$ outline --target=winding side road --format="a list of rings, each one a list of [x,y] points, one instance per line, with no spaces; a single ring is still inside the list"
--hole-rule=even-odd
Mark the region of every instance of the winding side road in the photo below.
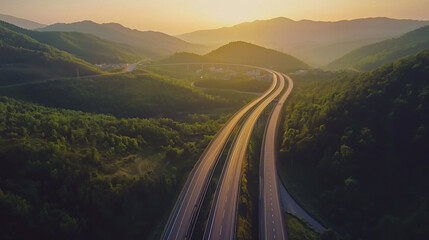
[[[104,76],[108,76],[117,75],[125,73],[134,71],[136,69],[138,65],[138,64],[142,61],[131,64],[129,64],[124,70],[120,72],[89,75],[74,77],[62,77],[47,79],[40,80],[28,82],[26,82],[14,84],[0,86],[0,89],[10,88],[26,86],[39,84],[53,82],[63,80],[72,80],[90,78],[96,78]]]

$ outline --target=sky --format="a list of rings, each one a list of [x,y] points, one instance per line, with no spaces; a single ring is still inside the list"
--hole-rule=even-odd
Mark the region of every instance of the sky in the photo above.
[[[134,29],[159,31],[174,35],[197,30],[216,28],[238,24],[242,22],[275,18],[281,16],[296,20],[308,19],[313,20],[332,21],[371,17],[387,17],[403,19],[410,19],[429,20],[429,0],[0,0],[0,13],[22,18],[45,24],[62,23],[67,23],[85,20],[91,20],[99,23],[116,22]]]

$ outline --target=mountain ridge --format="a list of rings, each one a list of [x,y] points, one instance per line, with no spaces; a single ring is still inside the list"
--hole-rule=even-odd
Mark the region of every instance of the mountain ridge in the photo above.
[[[251,43],[241,41],[231,42],[216,49],[204,55],[200,55],[183,52],[174,54],[166,59],[161,61],[167,63],[190,62],[220,62],[225,63],[246,64],[263,67],[268,67],[280,71],[290,72],[309,68],[309,65],[294,56],[275,50],[259,46]]]
[[[20,18],[13,16],[4,14],[0,14],[0,20],[3,21],[7,22],[20,27],[23,28],[33,30],[39,28],[45,27],[48,25],[43,24],[33,21],[26,19]]]
[[[330,63],[327,68],[331,69],[352,68],[364,71],[368,71],[387,63],[393,62],[401,58],[416,54],[425,49],[429,49],[429,25],[428,25],[407,33],[399,37],[386,40],[361,47],[350,52]]]
[[[309,63],[320,66],[325,65],[337,58],[341,57],[348,52],[362,46],[391,38],[396,37],[423,26],[429,24],[429,21],[402,19],[396,19],[383,17],[346,20],[328,22],[324,21],[303,20],[297,21],[282,17],[272,19],[241,23],[230,27],[226,27],[215,29],[201,30],[183,34],[176,36],[186,41],[194,43],[217,47],[232,41],[243,41],[289,53],[300,58]]]
[[[58,23],[42,28],[36,30],[41,31],[52,31],[75,32],[79,32],[91,34],[101,38],[115,42],[128,44],[141,50],[147,56],[153,58],[157,58],[170,55],[175,52],[180,51],[184,51],[199,52],[206,51],[205,47],[200,45],[189,43],[185,41],[161,32],[151,31],[142,31],[126,27],[118,23],[103,23],[101,24],[88,20],[71,23]]]
[[[24,29],[9,23],[0,21],[0,25],[16,32],[18,32],[28,36],[42,43],[47,44],[58,49],[72,54],[79,58],[92,63],[114,63],[135,62],[142,59],[144,57],[135,49],[127,45],[113,42],[99,38],[94,35],[76,32],[42,32]]]

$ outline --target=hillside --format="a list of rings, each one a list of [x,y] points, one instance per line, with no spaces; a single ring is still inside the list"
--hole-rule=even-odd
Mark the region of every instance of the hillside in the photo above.
[[[143,57],[138,50],[124,44],[117,43],[102,39],[92,35],[74,32],[42,32],[27,30],[4,22],[0,22],[1,25],[13,31],[28,35],[38,41],[49,45],[72,54],[86,61],[93,63],[130,63],[138,61]]]
[[[55,77],[69,77],[76,76],[78,71],[80,75],[90,75],[99,73],[98,68],[70,54],[39,42],[32,38],[26,35],[9,29],[0,24],[0,84],[11,84],[37,80]]]
[[[29,29],[33,30],[34,29],[46,27],[47,25],[42,24],[32,21],[8,15],[2,14],[0,14],[0,21],[4,21],[14,25],[18,26],[22,28]]]
[[[361,74],[340,72],[324,80],[319,75],[295,76],[294,92],[285,107],[287,113],[284,120],[281,165],[280,172],[284,177],[286,185],[295,198],[315,216],[329,226],[334,226],[345,239],[426,239],[429,235],[428,226],[429,168],[427,147],[429,142],[429,81],[429,49],[414,56],[385,65],[370,72]]]
[[[242,99],[233,99],[205,94],[200,90],[193,89],[190,82],[181,81],[149,72],[137,70],[131,73],[111,76],[104,76],[95,78],[75,79],[72,81],[58,81],[10,89],[0,89],[0,95],[2,95],[38,103],[51,107],[63,108],[91,112],[109,114],[119,117],[168,117],[176,119],[186,119],[189,114],[201,113],[208,114],[218,111],[225,113],[233,111],[243,105]]]
[[[106,23],[100,24],[90,21],[85,21],[68,24],[59,23],[43,28],[37,30],[42,31],[78,32],[92,34],[98,37],[112,41],[127,44],[138,49],[146,56],[152,58],[157,58],[170,55],[176,52],[184,51],[195,52],[200,52],[205,50],[206,48],[199,45],[189,43],[177,38],[160,32],[148,31],[143,31],[133,30],[116,23]]]
[[[281,17],[268,20],[261,20],[239,24],[234,26],[208,30],[204,30],[183,34],[178,37],[186,41],[194,43],[217,47],[233,41],[243,41],[248,42],[289,53],[311,64],[320,65],[325,65],[351,51],[362,46],[399,36],[408,32],[429,24],[429,21],[403,20],[384,18],[375,18],[348,20],[333,22],[314,21],[308,20],[296,21]]]
[[[301,69],[307,69],[309,66],[300,60],[290,55],[277,51],[270,49],[265,48],[252,44],[244,42],[232,42],[204,55],[204,57],[213,61],[230,63],[247,64],[256,66],[267,67],[280,71],[287,72],[295,71]]]
[[[308,65],[300,60],[290,55],[274,50],[265,48],[252,44],[244,42],[232,42],[212,51],[207,54],[202,56],[188,53],[177,53],[161,61],[163,63],[201,62],[214,62],[227,63],[244,64],[262,67],[266,67],[285,72],[290,72],[302,69],[309,69]]]
[[[395,61],[401,58],[415,54],[425,49],[429,49],[429,26],[425,26],[414,31],[408,33],[398,38],[387,40],[359,48],[334,61],[327,66],[330,69],[341,69],[352,68],[364,71],[368,71],[387,63]]]

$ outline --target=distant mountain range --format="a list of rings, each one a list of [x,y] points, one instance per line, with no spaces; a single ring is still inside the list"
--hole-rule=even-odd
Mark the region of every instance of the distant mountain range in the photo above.
[[[416,54],[425,49],[429,49],[429,26],[423,27],[408,33],[398,38],[387,40],[359,48],[334,61],[328,65],[328,69],[338,69],[351,68],[364,71],[368,71],[385,64],[393,62],[401,58]]]
[[[42,28],[48,26],[46,25],[32,21],[8,15],[2,14],[0,14],[0,20],[3,21],[7,22],[22,28],[33,30],[38,28]]]
[[[240,41],[236,42],[232,42],[217,49],[203,56],[190,53],[177,53],[168,58],[163,60],[162,62],[167,63],[194,62],[220,62],[229,63],[246,64],[274,69],[279,71],[288,72],[310,68],[307,64],[292,56],[275,50],[269,49],[252,44]]]
[[[141,50],[144,55],[150,58],[156,58],[165,57],[179,51],[185,51],[201,53],[209,50],[202,45],[192,44],[185,41],[161,32],[132,30],[116,23],[108,23],[100,24],[90,21],[83,21],[69,24],[60,23],[48,26],[44,28],[36,29],[39,31],[51,31],[74,32],[78,32],[92,34],[98,37],[106,39],[115,42],[124,43]]]
[[[385,18],[372,18],[340,21],[334,22],[313,21],[307,20],[296,21],[286,18],[281,17],[269,20],[261,20],[239,24],[232,27],[226,27],[217,29],[197,31],[180,35],[178,37],[186,41],[198,44],[202,44],[212,46],[220,46],[233,41],[244,41],[286,52],[298,57],[309,63],[316,65],[325,65],[351,51],[359,47],[391,38],[396,37],[423,26],[429,25],[429,21],[405,20],[401,20]]]
[[[179,52],[187,52],[189,58],[194,59],[188,53],[202,54],[231,42],[242,41],[289,53],[316,67],[326,65],[352,51],[364,46],[399,37],[409,32],[424,26],[429,25],[429,21],[403,20],[384,18],[370,18],[329,22],[305,20],[297,21],[282,17],[266,20],[260,20],[238,24],[232,27],[226,27],[217,29],[196,31],[175,37],[159,32],[134,30],[115,23],[106,23],[100,24],[90,21],[85,21],[67,24],[60,23],[47,26],[27,20],[5,15],[0,15],[6,21],[23,28],[36,30],[43,33],[26,33],[37,40],[73,54],[89,62],[96,63],[106,60],[113,62],[129,61],[141,57],[146,57],[150,59],[163,59]],[[337,62],[328,66],[334,69],[340,67]],[[185,54],[180,54],[175,56],[183,58]],[[87,35],[81,35],[77,33],[84,33]],[[344,58],[338,61],[344,62]],[[368,68],[363,66],[362,70]]]

